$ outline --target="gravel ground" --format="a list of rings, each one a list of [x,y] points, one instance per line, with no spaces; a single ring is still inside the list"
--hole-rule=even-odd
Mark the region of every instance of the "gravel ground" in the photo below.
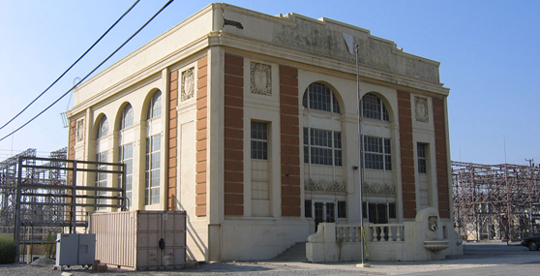
[[[197,276],[216,275],[262,275],[266,276],[281,275],[310,276],[323,275],[327,276],[336,275],[385,275],[386,273],[367,273],[356,270],[330,269],[317,269],[306,267],[297,266],[285,263],[247,263],[236,262],[232,263],[217,263],[188,265],[185,269],[174,270],[148,271],[133,271],[111,268],[106,272],[101,273],[94,271],[82,268],[78,266],[66,268],[64,272],[58,270],[54,270],[51,265],[26,265],[22,264],[14,265],[0,265],[0,275],[19,276],[27,275],[50,276],[70,275],[77,276],[89,276],[93,275],[108,276],[165,276],[188,275],[196,274]]]

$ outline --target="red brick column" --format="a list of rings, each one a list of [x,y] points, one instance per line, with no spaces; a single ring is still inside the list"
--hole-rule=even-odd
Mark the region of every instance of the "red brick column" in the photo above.
[[[447,144],[446,133],[445,114],[445,104],[443,99],[439,99],[433,98],[433,107],[435,135],[435,148],[436,158],[437,180],[437,187],[439,210],[439,214],[441,218],[450,218],[450,205],[449,200],[450,200],[448,179]]]
[[[244,118],[243,85],[243,70],[244,58],[228,54],[225,54],[225,71],[224,104],[224,165],[225,169],[224,176],[224,207],[226,216],[244,216],[244,169],[243,150],[244,146],[243,135]]]
[[[208,115],[207,104],[207,55],[197,61],[197,101],[196,106],[197,110],[196,119],[196,194],[196,216],[206,216],[207,175],[207,119]]]
[[[281,198],[282,216],[297,217],[301,215],[300,157],[298,101],[298,69],[280,65],[279,69],[280,87],[280,120],[281,142]]]
[[[404,218],[416,218],[416,199],[415,176],[415,166],[414,159],[413,140],[412,117],[410,94],[409,92],[398,91],[398,105],[399,123],[401,166],[402,189],[403,207],[403,214]]]
[[[170,72],[169,85],[169,98],[168,109],[169,113],[168,130],[168,177],[167,200],[168,198],[167,206],[167,210],[172,211],[176,210],[176,206],[177,172],[177,111],[176,109],[178,101],[178,71]]]

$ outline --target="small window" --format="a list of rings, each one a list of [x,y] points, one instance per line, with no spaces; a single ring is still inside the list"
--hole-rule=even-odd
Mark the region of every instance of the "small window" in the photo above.
[[[427,144],[421,143],[417,143],[417,147],[418,167],[418,172],[421,173],[427,173],[427,157],[426,159],[427,153],[426,155],[427,148]]]
[[[338,218],[346,218],[346,201],[338,201]]]
[[[251,155],[252,159],[268,160],[268,123],[258,122],[251,122]]]
[[[312,218],[312,201],[310,200],[305,200],[305,217],[308,218]]]

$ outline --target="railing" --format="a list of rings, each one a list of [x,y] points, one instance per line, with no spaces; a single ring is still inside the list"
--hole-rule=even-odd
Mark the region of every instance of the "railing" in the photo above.
[[[376,242],[395,242],[404,241],[404,233],[405,229],[404,224],[370,224],[369,226],[371,234],[371,239],[368,237],[365,238],[369,241]]]
[[[336,242],[360,242],[361,234],[361,227],[358,225],[335,225],[336,237]]]
[[[404,233],[405,229],[404,224],[370,224],[366,227],[371,230],[366,232],[366,240],[372,242],[389,242],[404,241]],[[336,237],[336,242],[360,242],[361,234],[361,227],[358,225],[335,225]]]

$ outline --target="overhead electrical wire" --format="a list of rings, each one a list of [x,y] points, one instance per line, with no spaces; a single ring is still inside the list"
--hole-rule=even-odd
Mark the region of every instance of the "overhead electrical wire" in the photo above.
[[[134,33],[106,58],[98,65],[84,77],[60,97],[31,119],[24,124],[7,135],[1,138],[0,141],[2,141],[10,136],[14,134],[34,120],[45,112],[57,103],[72,91],[76,87],[85,80],[106,62],[124,46],[144,28],[171,3],[175,0],[170,0],[159,10],[147,21]]]
[[[52,83],[40,94],[25,107],[17,114],[0,128],[1,131],[4,128],[24,112],[42,96],[53,86],[67,73],[91,50],[108,34],[110,30],[111,30],[138,4],[141,0],[137,0],[132,6],[105,31],[98,40],[95,41],[76,61],[67,69]]]

